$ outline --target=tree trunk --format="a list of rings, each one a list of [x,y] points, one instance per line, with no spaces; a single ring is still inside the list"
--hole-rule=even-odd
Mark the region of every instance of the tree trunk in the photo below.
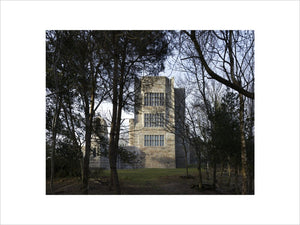
[[[254,154],[254,138],[253,134],[254,122],[254,100],[250,100],[249,106],[250,116],[250,121],[249,140],[249,154],[247,158],[248,163],[248,193],[254,194]],[[250,161],[249,159],[250,157]]]
[[[115,49],[114,56],[114,61],[113,82],[113,94],[112,101],[113,107],[112,118],[110,135],[109,146],[109,156],[110,170],[111,168],[110,175],[110,183],[109,188],[111,191],[113,187],[118,194],[122,191],[120,191],[120,186],[118,178],[117,168],[116,165],[117,161],[118,141],[118,128],[117,130],[118,123],[118,78],[119,80],[118,75],[119,57],[117,53],[117,41],[115,35],[113,35],[114,51]],[[122,89],[120,88],[119,88],[120,91]]]
[[[214,159],[213,166],[213,189],[216,189],[217,177],[216,179],[217,167],[215,160]]]
[[[210,174],[209,169],[210,171],[209,167],[209,163],[207,160],[206,167],[206,172],[207,180],[211,179],[210,178],[209,172]]]
[[[247,175],[248,179],[248,193],[254,193],[253,183],[253,179],[254,181],[252,170],[251,172],[249,168],[248,170],[248,177]]]
[[[228,165],[228,181],[227,185],[230,186],[231,182],[231,169],[230,160],[229,158]]]
[[[197,157],[198,157],[198,158],[197,162],[198,161],[197,165],[198,173],[199,181],[198,186],[200,190],[203,188],[202,172],[201,171],[201,150],[199,146],[199,143],[195,142],[197,143],[194,143],[195,148]]]
[[[95,95],[96,81],[95,74],[92,73],[91,82],[92,82],[92,86],[90,102],[86,99],[86,108],[85,112],[86,122],[86,133],[85,137],[86,141],[84,162],[83,169],[83,192],[84,194],[88,194],[88,190],[89,188],[88,184],[89,178],[89,164],[90,158],[91,142],[91,138],[93,127],[94,109]]]
[[[117,97],[113,97],[113,113],[112,118],[110,135],[109,144],[109,162],[111,171],[110,172],[110,183],[109,187],[110,191],[115,185],[115,181],[114,183],[116,177],[114,176],[116,172],[116,151],[114,143],[115,143],[115,135],[116,129],[115,131],[116,123],[116,107],[115,98]],[[115,90],[112,91],[115,92]]]
[[[55,164],[55,159],[54,161],[56,144],[57,126],[57,121],[58,121],[61,108],[61,98],[59,94],[56,94],[56,101],[55,112],[52,121],[52,142],[51,161],[51,166],[50,185],[50,189],[53,194],[53,183],[55,168],[54,170]],[[58,77],[56,71],[56,65],[60,57],[60,56],[59,52],[54,51],[57,53],[56,58],[56,59],[54,62],[54,68],[53,68],[55,80],[55,89],[58,90],[59,90],[58,82]]]
[[[198,186],[200,190],[203,188],[202,174],[201,169],[201,165],[198,165],[199,178],[199,182]]]
[[[113,94],[113,110],[114,132],[112,133],[114,136],[114,140],[111,144],[110,148],[112,151],[110,155],[111,163],[112,161],[111,168],[111,187],[113,186],[117,194],[121,194],[121,189],[118,177],[117,168],[117,164],[118,150],[119,146],[118,145],[120,133],[121,120],[123,104],[124,79],[126,75],[125,72],[126,48],[127,48],[127,39],[125,39],[123,48],[121,54],[120,76],[118,76],[119,56],[115,51],[114,57],[114,61]],[[114,43],[115,49],[117,46],[117,40],[114,35]]]
[[[86,137],[85,146],[85,155],[83,161],[83,194],[88,194],[88,189],[89,169],[89,160],[90,156],[91,142],[91,129],[89,125],[87,126],[86,127],[86,132],[85,139]]]
[[[81,177],[81,181],[83,184],[83,178],[84,168],[83,170],[84,167],[83,166],[84,162],[83,164],[84,158],[83,157],[79,159],[80,161]]]
[[[242,180],[242,194],[247,194],[247,164],[246,145],[245,139],[244,124],[244,100],[242,94],[239,94],[240,105],[239,114],[240,126],[241,144],[241,162],[242,168],[241,166]]]
[[[184,143],[183,144],[185,156],[185,161],[186,173],[186,177],[188,177],[189,176],[188,171],[188,164],[187,155],[187,151],[185,143]],[[184,142],[184,139],[183,141]]]
[[[113,146],[114,150],[113,149],[114,154],[112,155],[113,157],[113,161],[112,159],[113,165],[111,168],[111,174],[113,181],[114,188],[117,194],[121,194],[121,190],[119,181],[118,177],[117,168],[118,148],[119,137],[120,129],[121,113],[121,109],[119,105],[118,109],[116,125],[115,130],[115,134]],[[120,102],[120,99],[119,100]]]
[[[222,177],[224,172],[225,163],[222,161],[221,164],[221,170],[220,177]]]
[[[238,164],[236,161],[235,166],[235,191],[236,193],[240,193],[240,191],[239,184],[240,186],[239,181],[239,177],[238,168]]]
[[[203,186],[202,176],[201,167],[201,161],[199,156],[198,166],[199,178],[199,189],[201,190]]]
[[[185,161],[186,173],[186,177],[190,176],[189,175],[188,170],[188,162],[187,157],[187,153],[185,150]]]
[[[121,194],[121,189],[118,177],[117,168],[117,164],[116,166],[118,154],[118,147],[120,131],[121,121],[122,112],[123,104],[123,92],[124,86],[125,66],[125,54],[124,50],[122,54],[122,59],[120,75],[119,84],[118,103],[117,111],[116,124],[115,129],[114,148],[114,153],[115,151],[114,158],[115,166],[113,167],[111,171],[113,180],[114,188],[117,194]]]
[[[53,194],[54,189],[53,188],[53,184],[55,168],[55,159],[54,161],[55,153],[56,144],[57,126],[57,121],[58,121],[61,108],[61,101],[58,96],[57,99],[55,113],[52,120],[52,140],[51,163],[51,167],[50,184],[50,189]]]

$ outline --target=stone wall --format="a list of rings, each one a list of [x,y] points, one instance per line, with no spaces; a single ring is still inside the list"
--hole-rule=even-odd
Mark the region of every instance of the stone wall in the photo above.
[[[176,168],[175,151],[175,133],[167,129],[167,127],[173,127],[175,123],[174,108],[174,79],[169,79],[165,77],[144,77],[137,83],[139,92],[136,98],[135,113],[135,119],[130,121],[129,145],[137,147],[141,152],[145,154],[145,168]],[[168,126],[162,127],[144,127],[144,113],[149,113],[153,114],[158,113],[164,113],[165,123]],[[163,106],[145,106],[143,94],[150,93],[164,93],[165,100]],[[145,135],[164,135],[164,146],[144,146],[144,139]]]

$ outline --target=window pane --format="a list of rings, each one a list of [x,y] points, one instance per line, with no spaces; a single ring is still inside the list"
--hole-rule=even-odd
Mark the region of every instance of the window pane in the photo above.
[[[159,136],[157,135],[155,135],[155,146],[159,146]]]
[[[149,114],[144,114],[144,125],[145,127],[149,127]]]
[[[144,96],[144,105],[147,106],[148,105],[147,102],[147,95],[149,94],[145,93]]]
[[[154,127],[155,127],[155,114],[151,114],[152,118],[151,116],[151,126]]]
[[[164,93],[160,93],[160,105],[163,106],[164,104]]]
[[[150,100],[149,105],[152,106],[153,104],[153,93],[150,93]]]
[[[161,113],[159,114],[158,115],[158,126],[161,127],[162,125]]]
[[[164,146],[164,135],[160,135],[160,146]]]

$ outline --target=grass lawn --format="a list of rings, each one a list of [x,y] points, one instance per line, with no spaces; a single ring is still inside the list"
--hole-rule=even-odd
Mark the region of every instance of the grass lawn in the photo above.
[[[141,185],[147,183],[151,182],[155,183],[156,182],[160,182],[165,178],[175,177],[177,178],[181,176],[185,176],[186,174],[186,170],[184,169],[158,169],[150,168],[152,169],[147,168],[149,169],[140,169],[122,170],[118,170],[118,173],[120,181],[127,181],[132,183]],[[198,172],[195,168],[191,168],[193,169],[189,169],[189,175],[197,176]],[[105,170],[104,173],[105,175],[109,176],[110,172],[111,171]]]
[[[200,191],[196,188],[198,183],[198,172],[196,168],[189,168],[189,178],[186,177],[186,171],[184,168],[170,169],[138,169],[118,170],[119,179],[121,187],[122,194],[148,195],[149,194],[219,194],[223,194],[214,190],[208,189]],[[99,170],[97,171],[93,171],[89,180],[89,194],[100,194],[98,195],[114,194],[114,192],[109,190],[108,181],[109,183],[110,171],[108,170]],[[79,178],[73,178],[58,178],[54,180],[54,194],[81,194],[81,182]],[[46,181],[46,193],[51,195],[49,188],[49,180]],[[205,177],[205,173],[203,173],[203,183],[209,184]]]

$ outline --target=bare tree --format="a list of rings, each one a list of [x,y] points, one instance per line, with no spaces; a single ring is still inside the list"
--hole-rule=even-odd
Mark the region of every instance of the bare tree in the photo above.
[[[247,194],[247,162],[244,120],[244,103],[245,101],[244,96],[251,99],[254,99],[254,93],[250,88],[254,86],[254,31],[189,31],[182,31],[190,40],[195,54],[187,57],[186,59],[198,59],[199,63],[204,67],[207,74],[212,78],[232,89],[238,91],[239,95],[240,109],[240,125],[242,176],[242,193]]]
[[[199,58],[206,71],[212,78],[229,87],[237,91],[246,97],[254,99],[254,92],[247,90],[254,81],[254,31],[199,31],[196,35],[196,31],[183,31],[191,40],[198,55],[192,56]],[[213,64],[213,70],[209,64]]]

